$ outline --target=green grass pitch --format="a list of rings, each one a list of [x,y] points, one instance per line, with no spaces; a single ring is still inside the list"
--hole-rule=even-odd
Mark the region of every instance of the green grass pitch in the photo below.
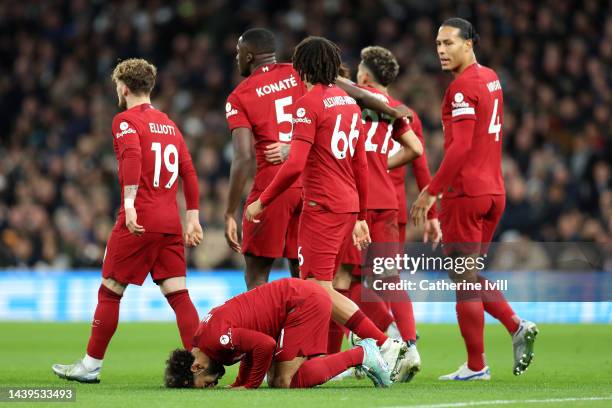
[[[423,362],[423,370],[410,384],[397,384],[389,389],[374,389],[368,380],[345,380],[306,390],[272,390],[264,388],[252,391],[210,390],[169,390],[162,387],[164,362],[170,350],[180,344],[176,327],[170,323],[121,323],[108,351],[100,384],[80,384],[59,379],[49,370],[52,363],[71,363],[83,355],[89,331],[89,324],[27,323],[0,323],[0,387],[53,387],[70,386],[76,389],[77,403],[18,403],[18,407],[32,406],[105,407],[262,407],[369,407],[432,406],[436,407],[487,406],[499,405],[510,406],[612,406],[612,325],[541,325],[536,347],[536,358],[528,372],[519,378],[511,374],[512,358],[510,338],[500,325],[488,325],[486,331],[487,359],[492,371],[491,382],[441,383],[436,377],[452,371],[465,360],[462,340],[456,325],[419,325],[420,338],[419,347]],[[221,385],[229,384],[236,376],[237,364],[229,369]]]

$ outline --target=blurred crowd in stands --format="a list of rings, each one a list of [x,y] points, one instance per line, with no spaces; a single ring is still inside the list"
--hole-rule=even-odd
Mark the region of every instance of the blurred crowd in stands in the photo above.
[[[482,39],[476,50],[478,61],[498,71],[505,94],[504,138],[507,208],[496,238],[500,240],[549,241],[585,241],[609,244],[612,226],[612,2],[595,0],[493,1],[408,0],[356,1],[341,0],[237,1],[185,1],[24,0],[0,4],[0,267],[66,268],[99,267],[119,202],[116,161],[112,150],[111,119],[118,109],[110,74],[117,60],[139,56],[156,63],[160,72],[152,103],[171,117],[183,131],[200,177],[201,217],[205,227],[205,243],[189,255],[190,266],[201,268],[242,268],[242,257],[231,253],[223,238],[223,219],[232,151],[224,114],[225,98],[241,79],[235,67],[235,46],[241,31],[254,26],[266,27],[278,34],[278,61],[290,61],[293,47],[307,35],[324,35],[340,44],[344,60],[355,72],[361,47],[378,44],[393,50],[402,68],[390,92],[413,108],[423,120],[430,169],[435,172],[444,154],[439,105],[451,76],[440,71],[435,46],[436,31],[443,19],[457,15],[471,20]],[[407,183],[411,202],[418,192],[411,176]],[[409,227],[408,239],[421,240],[422,232]]]

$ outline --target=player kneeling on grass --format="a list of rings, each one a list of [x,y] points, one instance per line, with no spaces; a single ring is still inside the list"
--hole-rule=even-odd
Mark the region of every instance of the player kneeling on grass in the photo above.
[[[216,385],[225,372],[224,366],[232,365],[240,361],[239,375],[230,388],[259,388],[267,372],[269,386],[279,388],[307,388],[322,384],[350,367],[362,366],[377,388],[391,385],[389,369],[373,339],[366,339],[350,350],[326,356],[328,331],[332,308],[332,302],[325,289],[314,282],[290,278],[286,278],[263,285],[235,297],[210,312],[202,321],[195,335],[191,351],[178,349],[172,352],[166,366],[165,385],[170,388],[210,388]]]

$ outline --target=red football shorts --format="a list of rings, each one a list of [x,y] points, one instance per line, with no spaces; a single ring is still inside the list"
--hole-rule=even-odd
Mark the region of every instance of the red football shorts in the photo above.
[[[305,281],[309,285],[304,287],[301,295],[305,292],[312,292],[304,300],[302,304],[296,307],[288,313],[286,321],[277,340],[277,347],[274,359],[278,361],[290,361],[297,357],[308,357],[325,354],[327,349],[329,322],[331,318],[332,303],[331,299],[323,287],[312,281]]]
[[[443,238],[444,252],[448,255],[458,252],[465,254],[483,254],[487,252],[488,246],[492,239],[495,230],[503,214],[505,206],[505,195],[486,195],[474,197],[465,196],[442,198],[441,203],[441,211],[439,217]]]
[[[169,278],[186,276],[185,248],[182,236],[178,234],[170,234],[146,232],[140,237],[131,234],[124,225],[116,226],[113,229],[107,244],[102,270],[104,278],[110,278],[124,284],[142,285],[148,274],[151,273],[153,280],[157,283]]]
[[[309,203],[304,203],[299,225],[298,242],[298,257],[300,264],[300,275],[302,279],[314,278],[318,280],[332,281],[340,260],[340,256],[347,246],[352,246],[352,233],[357,217],[357,213],[333,213],[315,204],[314,206]]]
[[[243,216],[242,227],[242,249],[243,253],[261,257],[297,259],[297,239],[302,202],[302,188],[290,188],[277,197],[259,216],[260,223],[253,223],[248,221]],[[245,205],[245,209],[260,196],[261,191],[251,191]]]
[[[373,245],[377,254],[370,254],[368,250],[368,256],[387,256],[392,257],[396,255],[397,251],[397,246],[392,244],[399,243],[398,216],[398,210],[368,210],[367,215],[367,222],[372,240],[372,244],[389,243],[388,245],[380,246]],[[341,259],[342,264],[358,265],[362,265],[363,261],[363,252],[358,249],[353,245],[349,245],[346,249]],[[353,275],[357,276],[361,276],[361,268],[357,267],[353,269]]]

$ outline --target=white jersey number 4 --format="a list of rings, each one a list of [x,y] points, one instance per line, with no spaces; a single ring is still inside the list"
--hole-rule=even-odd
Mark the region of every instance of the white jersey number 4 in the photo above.
[[[498,112],[498,101],[497,97],[494,101],[493,111],[491,117],[489,126],[488,131],[489,134],[495,134],[495,142],[499,141],[500,132],[501,130],[501,123],[500,118]]]

